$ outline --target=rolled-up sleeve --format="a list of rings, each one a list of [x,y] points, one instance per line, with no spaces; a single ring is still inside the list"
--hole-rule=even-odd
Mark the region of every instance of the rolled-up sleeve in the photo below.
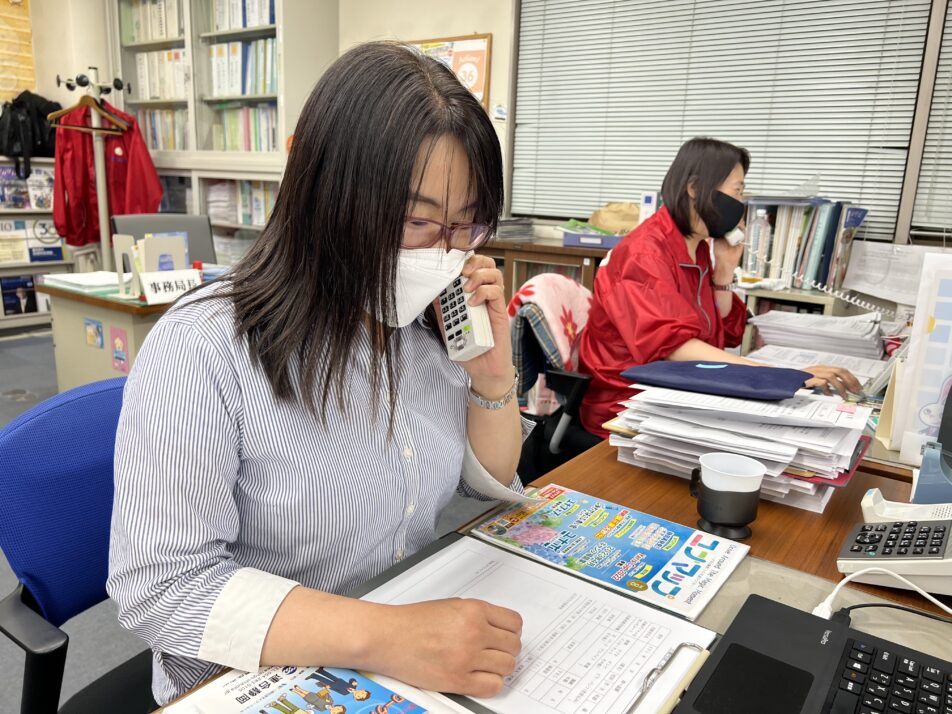
[[[467,441],[466,452],[463,462],[461,478],[457,488],[457,493],[464,496],[481,500],[495,500],[491,497],[470,486],[470,482],[476,482],[487,479],[494,480],[478,460]],[[521,437],[524,443],[536,425],[534,422],[520,415]],[[521,495],[525,493],[521,480],[517,472],[508,487],[510,491]]]
[[[240,466],[241,403],[237,379],[226,359],[189,324],[165,318],[153,329],[139,354],[126,386],[116,440],[114,501],[107,590],[118,605],[120,624],[142,637],[157,654],[191,657],[247,670],[257,668],[263,643],[274,614],[296,582],[237,564],[231,557],[231,546],[238,536],[239,516],[233,490]]]

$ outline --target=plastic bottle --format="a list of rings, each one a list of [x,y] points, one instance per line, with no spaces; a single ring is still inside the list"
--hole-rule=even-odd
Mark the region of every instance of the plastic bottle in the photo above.
[[[747,253],[745,259],[745,274],[764,277],[766,266],[767,252],[770,246],[771,229],[765,208],[757,208],[755,218],[748,227]]]

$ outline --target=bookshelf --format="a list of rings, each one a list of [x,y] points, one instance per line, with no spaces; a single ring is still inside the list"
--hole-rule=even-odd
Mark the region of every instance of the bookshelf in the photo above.
[[[258,221],[249,224],[238,216],[218,217],[209,203],[210,188],[219,181],[264,182],[276,189],[283,173],[289,142],[304,102],[326,67],[338,57],[338,0],[106,0],[114,73],[132,83],[132,92],[109,96],[108,100],[136,117],[166,191],[160,211],[210,214],[215,238],[226,263],[242,253],[263,228]],[[228,48],[232,48],[232,65],[227,65]]]
[[[158,169],[255,170],[281,175],[289,141],[305,99],[324,70],[338,55],[338,3],[334,0],[107,0],[113,61],[116,72],[132,84],[132,91],[109,99],[136,116]]]
[[[36,277],[49,273],[70,272],[73,268],[73,261],[69,259],[69,250],[57,236],[53,224],[51,207],[53,158],[32,158],[33,174],[25,181],[15,177],[12,160],[3,157],[0,161],[0,331],[50,325],[50,315],[45,298],[34,291]],[[21,313],[18,292],[21,288],[29,297],[28,312]]]

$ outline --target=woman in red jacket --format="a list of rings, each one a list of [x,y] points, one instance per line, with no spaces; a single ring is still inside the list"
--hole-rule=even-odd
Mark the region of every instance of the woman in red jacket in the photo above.
[[[608,436],[601,425],[618,414],[618,403],[631,395],[630,383],[619,375],[626,368],[663,359],[720,361],[754,365],[758,364],[723,350],[740,344],[746,323],[746,306],[733,292],[733,276],[743,251],[743,245],[732,246],[723,238],[740,224],[744,211],[744,180],[751,160],[746,150],[721,141],[701,138],[688,141],[681,147],[664,180],[661,191],[664,206],[613,249],[596,276],[593,300],[587,324],[581,335],[580,358],[582,369],[593,377],[581,407],[582,426],[595,435]],[[860,391],[860,383],[846,370],[821,365],[806,370],[815,376],[805,384],[827,389]]]

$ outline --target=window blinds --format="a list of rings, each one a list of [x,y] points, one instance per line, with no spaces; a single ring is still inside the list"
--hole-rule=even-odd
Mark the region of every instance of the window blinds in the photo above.
[[[712,136],[749,148],[753,158],[747,188],[758,193],[788,193],[817,174],[822,195],[856,201],[869,208],[867,236],[892,239],[906,158],[930,5],[929,0],[843,0],[833,3],[823,0],[667,0],[664,4],[642,0],[522,0],[519,45],[512,200],[512,213],[557,217],[582,216],[611,200],[636,200],[641,190],[657,190],[681,142],[695,136]]]
[[[952,236],[952,4],[947,11],[924,149],[912,219],[912,236],[934,237],[938,235]]]

